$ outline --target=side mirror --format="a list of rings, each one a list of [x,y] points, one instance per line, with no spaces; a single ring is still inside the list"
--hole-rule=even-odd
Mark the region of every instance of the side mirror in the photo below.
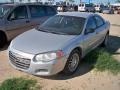
[[[92,33],[96,30],[91,28],[90,29],[86,29],[85,31],[85,35],[86,34]]]
[[[16,19],[11,17],[10,16],[9,21],[12,21]]]
[[[15,20],[15,15],[14,14],[10,14],[8,17],[8,20],[11,21]]]

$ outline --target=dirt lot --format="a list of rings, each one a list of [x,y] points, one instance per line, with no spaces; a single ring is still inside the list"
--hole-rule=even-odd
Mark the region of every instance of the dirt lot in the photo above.
[[[22,76],[27,77],[31,77],[37,79],[39,83],[43,85],[43,90],[60,90],[64,89],[71,90],[120,90],[120,75],[115,76],[107,72],[95,72],[95,71],[90,69],[87,65],[84,65],[80,66],[79,70],[73,75],[68,77],[59,75],[54,76],[50,77],[38,77],[26,74],[26,73],[18,71],[11,67],[9,64],[7,56],[7,52],[6,48],[0,51],[0,82],[8,78],[15,77],[20,77]],[[116,59],[120,61],[120,16],[118,15],[104,15],[102,14],[103,17],[111,22],[110,36],[109,49],[113,54],[113,55]]]

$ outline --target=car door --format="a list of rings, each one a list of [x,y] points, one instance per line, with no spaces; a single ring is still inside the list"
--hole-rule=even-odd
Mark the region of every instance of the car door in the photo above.
[[[84,52],[85,54],[92,50],[92,49],[96,47],[96,44],[98,39],[98,35],[96,33],[96,29],[97,27],[94,16],[93,16],[89,17],[89,19],[87,21],[86,27],[84,32],[83,39]]]
[[[29,6],[29,10],[31,18],[30,21],[31,21],[31,25],[36,26],[41,24],[46,20],[47,16],[45,11],[45,7],[40,5],[29,5],[28,8]]]
[[[98,38],[97,43],[98,45],[102,43],[105,37],[106,31],[108,31],[104,29],[106,29],[105,21],[101,18],[103,17],[101,17],[97,15],[96,14],[95,18],[97,26],[96,31],[97,36]]]
[[[29,22],[29,20],[26,6],[22,5],[24,6],[19,6],[14,9],[8,16],[6,23],[6,29],[9,34],[9,36],[11,39],[20,34],[24,32],[25,31],[29,30],[29,25],[30,27]]]

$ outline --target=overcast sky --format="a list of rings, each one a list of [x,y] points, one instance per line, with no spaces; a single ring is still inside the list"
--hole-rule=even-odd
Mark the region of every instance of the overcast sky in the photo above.
[[[92,2],[99,3],[107,3],[109,1],[112,3],[114,3],[116,0],[91,0]],[[11,0],[0,0],[0,2],[4,2],[9,1]],[[81,1],[79,0],[75,0],[76,3],[79,3]],[[88,2],[89,0],[82,0],[82,2]],[[64,0],[54,0],[57,1],[66,1]],[[31,1],[32,1],[33,0],[31,0]]]

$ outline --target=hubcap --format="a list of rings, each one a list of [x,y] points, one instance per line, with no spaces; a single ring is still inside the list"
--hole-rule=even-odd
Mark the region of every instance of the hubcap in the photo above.
[[[78,54],[76,53],[72,55],[69,61],[69,66],[68,67],[71,72],[74,72],[76,69],[79,63],[79,59],[80,59]]]

